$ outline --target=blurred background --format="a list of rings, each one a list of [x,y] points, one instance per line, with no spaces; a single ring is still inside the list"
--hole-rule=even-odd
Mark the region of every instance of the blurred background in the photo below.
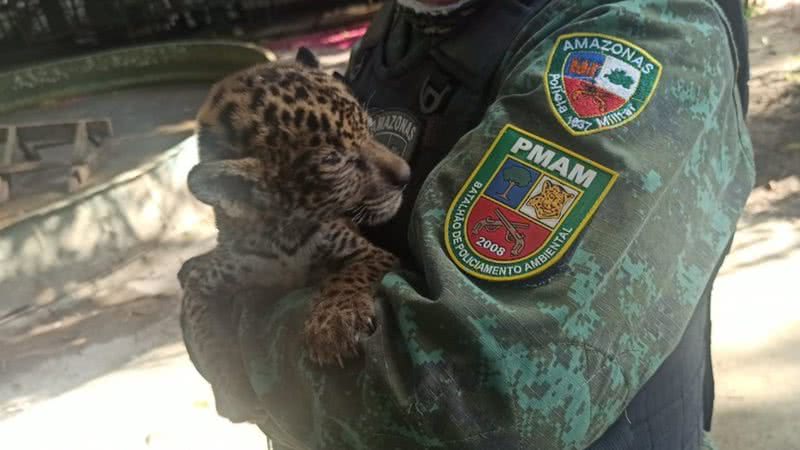
[[[216,415],[210,389],[188,361],[177,324],[179,287],[175,275],[184,260],[213,246],[214,231],[208,213],[185,192],[185,173],[196,161],[191,122],[212,81],[238,68],[268,60],[292,58],[299,46],[312,47],[328,70],[343,69],[353,43],[364,33],[379,1],[245,0],[0,0],[0,446],[5,449],[105,450],[110,449],[265,449],[265,437],[253,426],[232,424]],[[715,285],[713,308],[713,346],[717,385],[714,436],[720,450],[800,449],[800,300],[793,277],[800,275],[800,0],[747,0],[751,66],[749,125],[755,149],[758,183],[748,202],[731,251]]]

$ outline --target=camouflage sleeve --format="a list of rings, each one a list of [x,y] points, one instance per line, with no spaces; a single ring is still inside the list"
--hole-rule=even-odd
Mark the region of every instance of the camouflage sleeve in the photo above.
[[[722,17],[710,1],[602,1],[551,1],[528,25],[503,65],[497,96],[479,127],[464,136],[428,179],[416,203],[409,237],[424,275],[393,273],[385,277],[380,297],[379,329],[363,343],[364,358],[340,368],[319,370],[308,361],[300,336],[309,293],[298,292],[275,305],[251,306],[242,318],[241,339],[253,386],[271,414],[260,426],[276,441],[293,448],[469,449],[499,448],[582,449],[598,438],[623,413],[625,406],[676,345],[730,237],[754,178],[752,156],[735,86],[735,66]]]

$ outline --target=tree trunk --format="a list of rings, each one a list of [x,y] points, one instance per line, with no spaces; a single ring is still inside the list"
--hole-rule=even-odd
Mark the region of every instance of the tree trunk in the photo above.
[[[516,186],[516,183],[514,182],[509,182],[509,186],[508,187],[500,196],[502,198],[506,200],[509,200],[507,196],[511,189]]]

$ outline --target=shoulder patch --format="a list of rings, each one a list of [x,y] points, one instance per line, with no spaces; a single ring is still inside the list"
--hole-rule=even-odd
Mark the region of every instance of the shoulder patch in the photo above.
[[[409,162],[417,146],[420,133],[422,128],[419,120],[409,112],[398,109],[389,109],[387,110],[373,110],[369,112],[369,121],[368,125],[371,133],[377,140],[395,153],[402,157]]]
[[[451,259],[466,273],[485,280],[504,281],[523,279],[542,272],[557,262],[567,251],[616,181],[617,173],[563,147],[510,125],[506,124],[449,207],[445,224],[445,243]]]
[[[545,71],[547,79],[545,86],[551,108],[562,125],[573,135],[586,135],[621,126],[635,119],[644,109],[654,93],[662,72],[662,65],[643,49],[627,41],[615,37],[593,33],[574,33],[560,36],[553,48]]]

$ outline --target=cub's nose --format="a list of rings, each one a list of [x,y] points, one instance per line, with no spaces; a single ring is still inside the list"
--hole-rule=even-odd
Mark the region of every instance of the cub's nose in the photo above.
[[[409,183],[410,179],[410,169],[408,165],[404,161],[402,164],[398,164],[394,167],[388,167],[384,168],[383,173],[384,177],[394,186],[399,187],[403,187]]]
[[[381,143],[374,140],[364,148],[366,159],[372,162],[373,167],[377,168],[382,181],[394,187],[402,188],[409,183],[411,174],[409,165],[403,158],[391,151]]]

